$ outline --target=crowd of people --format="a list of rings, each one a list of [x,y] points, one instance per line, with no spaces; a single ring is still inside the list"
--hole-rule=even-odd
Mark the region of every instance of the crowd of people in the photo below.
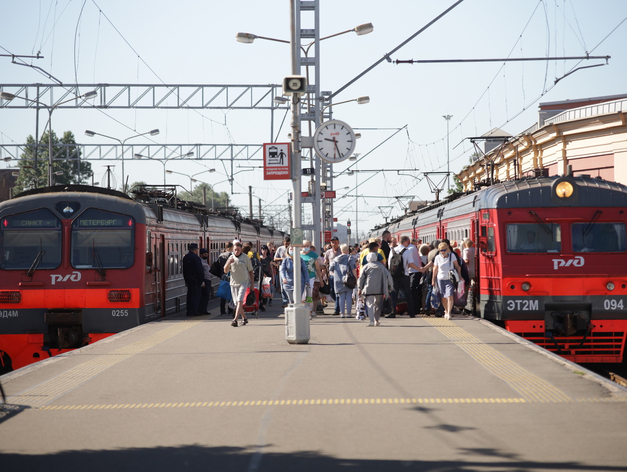
[[[475,250],[473,242],[467,239],[460,243],[443,239],[426,244],[402,235],[398,241],[388,230],[379,238],[372,238],[359,244],[341,244],[336,236],[319,253],[309,240],[296,249],[287,236],[279,248],[271,241],[261,246],[261,254],[255,253],[253,242],[230,241],[214,263],[209,265],[208,252],[191,243],[189,253],[183,260],[183,271],[188,291],[187,316],[209,314],[207,307],[211,290],[211,274],[220,277],[228,273],[231,301],[221,297],[220,315],[234,315],[232,326],[236,327],[249,323],[244,309],[245,297],[255,287],[259,288],[259,310],[265,311],[265,305],[272,305],[274,291],[280,292],[283,309],[299,300],[309,307],[311,318],[323,312],[328,303],[334,303],[334,315],[344,318],[353,317],[353,306],[358,319],[364,306],[370,322],[368,326],[379,326],[381,317],[394,318],[405,313],[412,319],[418,314],[432,314],[450,319],[458,309],[466,306],[466,296],[475,279]],[[300,251],[301,294],[294,293],[294,250]]]

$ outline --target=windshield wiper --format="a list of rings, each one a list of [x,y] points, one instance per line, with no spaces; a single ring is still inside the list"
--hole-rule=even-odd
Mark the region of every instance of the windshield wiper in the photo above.
[[[532,210],[528,212],[536,219],[543,229],[547,234],[552,234],[552,231],[546,223],[539,217],[535,211]]]
[[[40,264],[42,259],[45,254],[45,250],[41,249],[40,250],[33,262],[27,273],[27,277],[32,277],[34,273],[37,269]]]
[[[601,210],[597,210],[586,227],[583,231],[583,237],[584,237],[591,232],[596,223],[600,217],[602,213],[602,211]]]
[[[92,240],[92,256],[98,267],[97,271],[98,273],[101,277],[105,277],[105,272],[103,268],[102,263],[99,252],[98,251],[95,246],[95,240],[96,239]]]

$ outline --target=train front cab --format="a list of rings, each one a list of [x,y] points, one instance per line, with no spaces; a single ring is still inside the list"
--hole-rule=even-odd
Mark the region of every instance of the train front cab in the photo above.
[[[12,207],[0,215],[1,269],[2,281],[0,285],[0,370],[7,371],[86,345],[145,322],[147,315],[143,302],[144,295],[142,284],[145,261],[145,224],[141,223],[141,212],[126,212],[118,199],[101,198],[97,203],[100,208],[93,208],[96,202],[83,194],[64,194],[55,201],[53,195],[42,197],[36,201],[37,209],[26,199],[17,198],[11,202]]]
[[[623,361],[627,329],[627,279],[624,274],[627,264],[626,217],[624,207],[602,205],[617,200],[608,193],[624,193],[624,189],[590,188],[586,179],[566,177],[557,180],[551,185],[552,205],[534,207],[482,210],[479,215],[481,311],[483,317],[496,321],[508,330],[568,359],[578,363],[618,363]],[[568,182],[569,196],[559,194],[560,182]]]

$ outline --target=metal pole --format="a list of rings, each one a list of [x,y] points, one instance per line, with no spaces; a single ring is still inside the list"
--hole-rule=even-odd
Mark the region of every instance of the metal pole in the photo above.
[[[253,210],[252,191],[252,186],[249,186],[249,211],[250,219],[252,220],[254,216],[253,215]]]
[[[48,186],[50,187],[52,186],[53,164],[53,158],[52,154],[53,150],[52,133],[51,124],[51,119],[53,108],[51,107],[48,109],[49,113],[49,154],[48,158],[49,162],[48,177]]]
[[[450,155],[449,134],[449,122],[453,115],[443,115],[443,118],[445,118],[447,125],[447,190],[450,189],[450,180],[449,182],[450,174]]]

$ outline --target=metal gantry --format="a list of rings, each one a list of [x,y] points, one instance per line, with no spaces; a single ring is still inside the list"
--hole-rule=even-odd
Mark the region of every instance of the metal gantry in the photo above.
[[[95,90],[98,94],[95,102],[79,99],[63,104],[59,108],[136,109],[209,109],[219,110],[226,109],[248,110],[253,109],[274,110],[280,107],[273,101],[277,94],[281,96],[281,85],[271,84],[267,85],[185,84],[77,84],[70,85],[49,84],[0,84],[0,91],[7,92],[52,106],[75,96],[80,96],[83,90]],[[37,103],[17,99],[12,101],[0,100],[0,108],[38,109]]]

